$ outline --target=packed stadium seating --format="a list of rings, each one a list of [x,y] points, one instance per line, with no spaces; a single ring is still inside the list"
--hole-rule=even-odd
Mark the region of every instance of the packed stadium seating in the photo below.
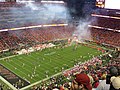
[[[111,31],[102,29],[98,29],[92,28],[91,32],[92,32],[93,39],[95,42],[104,43],[102,44],[107,44],[115,46],[120,46],[120,38],[119,40],[120,37],[119,32]]]
[[[10,29],[15,28],[35,25],[42,24],[51,24],[51,22],[42,22],[44,21],[42,20],[47,18],[43,18],[39,12],[41,12],[41,9],[35,10],[31,10],[32,7],[27,7],[26,4],[22,3],[8,2],[1,2],[0,5],[0,28],[1,30],[5,30],[5,29],[9,30],[9,31],[4,32],[0,32],[1,37],[0,40],[0,50],[4,50],[10,48],[15,48],[21,44],[26,44],[24,45],[30,44],[34,44],[32,43],[38,42],[40,43],[48,41],[53,40],[64,38],[68,38],[72,33],[73,32],[72,30],[68,30],[68,27],[45,27],[44,29],[42,28],[27,29],[19,31],[11,31],[8,29]],[[62,20],[52,20],[52,23],[64,23],[64,21]],[[38,7],[36,8],[41,8],[41,3],[33,3]]]
[[[106,28],[114,29],[119,30],[120,28],[120,21],[119,17],[113,18],[106,17],[108,18],[100,17],[94,17],[95,21],[96,19],[97,21],[95,24],[93,21],[92,25],[93,25]]]
[[[31,9],[26,7],[25,9],[24,9],[20,7],[25,5],[24,4],[8,3],[0,3],[0,30],[5,29],[9,29],[6,31],[1,31],[0,34],[0,51],[2,51],[8,49],[14,49],[18,48],[22,46],[25,46],[25,48],[28,46],[32,47],[33,46],[36,44],[41,44],[47,42],[55,41],[63,39],[67,39],[70,38],[75,30],[75,27],[67,26],[56,26],[44,27],[28,28],[20,30],[8,30],[11,28],[16,28],[20,27],[36,25],[40,24],[44,24],[42,21],[38,22],[36,22],[37,19],[41,19],[39,17],[35,17],[33,21],[33,16],[37,16],[35,12],[34,15],[30,15],[34,13],[29,10]],[[75,74],[78,73],[87,73],[92,79],[91,83],[93,87],[93,88],[97,88],[97,87],[100,82],[100,80],[106,79],[106,76],[110,67],[113,66],[119,67],[120,63],[120,62],[115,61],[111,60],[108,64],[107,60],[105,61],[105,65],[103,65],[104,60],[103,60],[99,58],[95,57],[93,58],[87,62],[83,63],[78,63],[71,69],[64,71],[62,75],[50,78],[49,82],[47,81],[40,83],[40,85],[36,85],[31,88],[31,90],[52,90],[56,88],[56,89],[65,90],[65,88],[68,90]],[[100,29],[101,28],[90,28],[91,34],[93,38],[93,41],[97,43],[108,44],[110,45],[119,47],[120,45],[120,33],[116,31],[112,30],[111,31],[109,30],[103,29],[106,28],[110,28],[119,30],[120,28],[120,20],[118,19],[109,18],[97,17],[97,23],[92,23],[92,25],[98,26],[99,24],[99,27],[104,27],[105,28]],[[57,20],[59,21],[54,21],[52,22],[58,23],[65,22],[61,20]],[[20,11],[10,13],[15,10],[21,10],[25,13],[18,12]],[[3,86],[5,85],[0,83],[0,90]],[[28,17],[26,18],[24,20],[24,17]],[[108,14],[111,15],[112,17],[112,14]],[[48,24],[52,23],[50,22],[51,23],[46,23]],[[27,23],[26,21],[27,19]]]
[[[60,26],[62,27],[46,27],[33,29],[23,30],[9,31],[5,32],[1,32],[0,35],[1,39],[0,37],[0,44],[1,42],[0,47],[1,49],[0,50],[2,50],[16,48],[19,46],[21,45],[19,44],[28,45],[33,45],[37,43],[41,43],[50,41],[54,41],[60,39],[65,39],[71,37],[74,30],[72,30],[74,29],[68,26],[64,26],[66,27]]]
[[[92,21],[90,25],[91,25],[91,28],[90,28],[92,36],[93,36],[93,40],[96,42],[103,43],[103,44],[107,44],[115,46],[118,46],[119,48],[120,44],[120,39],[119,41],[120,35],[119,36],[120,32],[120,15],[116,13],[120,11],[118,10],[114,10],[110,9],[112,10],[106,9],[99,9],[97,10],[96,10],[94,14],[91,14]]]

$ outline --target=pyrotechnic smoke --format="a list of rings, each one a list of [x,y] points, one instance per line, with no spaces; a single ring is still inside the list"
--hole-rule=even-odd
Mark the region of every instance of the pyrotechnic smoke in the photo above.
[[[0,0],[0,2],[5,2],[5,0]]]
[[[40,4],[40,2],[36,3],[35,4],[33,0],[25,1],[27,0],[22,0],[18,1],[18,3],[22,3],[24,5],[21,7],[13,7],[10,9],[11,17],[12,18],[14,19],[12,20],[14,21],[10,21],[10,25],[11,23],[12,22],[12,26],[17,27],[26,26],[24,25],[35,24],[33,25],[40,24],[44,24],[59,23],[68,23],[68,22],[71,18],[67,7],[63,4],[56,4],[44,3]]]
[[[77,36],[79,41],[82,42],[84,42],[86,40],[90,40],[91,42],[92,38],[91,33],[89,29],[91,29],[87,26],[94,22],[96,22],[98,21],[94,18],[90,19],[91,17],[91,13],[92,13],[94,9],[93,10],[94,6],[93,3],[84,2],[84,5],[80,8],[82,8],[82,13],[83,17],[78,17],[81,19],[77,19],[77,23],[78,21],[77,26],[75,32],[73,33],[73,37],[76,36]]]
[[[92,22],[86,19],[82,20],[81,18],[78,23],[78,27],[77,25],[76,30],[73,34],[73,36],[77,36],[79,41],[82,42],[84,42],[84,40],[91,40],[91,33],[88,27],[88,25]]]
[[[27,2],[29,3],[26,3],[26,7],[30,8],[32,10],[38,10],[39,9],[36,5],[31,2]]]
[[[7,14],[5,17],[1,15],[0,18],[6,18],[8,19],[6,23],[8,27],[6,28],[16,28],[29,26],[41,24],[50,24],[55,23],[53,24],[58,23],[68,23],[68,22],[71,18],[71,17],[68,10],[67,6],[63,4],[52,4],[48,3],[40,4],[40,2],[35,3],[33,0],[29,0],[29,3],[28,0],[17,0],[17,3],[20,4],[20,7],[18,4],[18,8],[17,6],[9,7],[9,11],[6,11],[11,14],[7,16]],[[18,30],[14,32],[19,35],[17,36],[20,38],[21,38],[22,32],[21,30]],[[10,31],[9,34],[12,34]]]

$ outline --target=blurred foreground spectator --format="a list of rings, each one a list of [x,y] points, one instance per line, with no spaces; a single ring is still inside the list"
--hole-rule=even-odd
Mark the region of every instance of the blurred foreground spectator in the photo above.
[[[71,88],[70,90],[92,90],[92,85],[90,83],[90,79],[87,75],[82,73],[83,74],[77,74],[75,78],[72,83]]]

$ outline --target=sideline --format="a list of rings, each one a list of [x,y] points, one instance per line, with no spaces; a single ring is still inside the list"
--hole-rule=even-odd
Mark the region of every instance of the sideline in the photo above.
[[[29,88],[42,82],[43,81],[45,81],[51,78],[52,77],[54,77],[58,75],[62,74],[62,72],[60,72],[56,74],[44,79],[34,83],[27,86],[20,89],[18,90],[24,90]]]
[[[29,85],[18,90],[24,90],[29,88],[35,85],[39,84],[43,81],[45,81],[51,78],[52,77],[54,77],[62,74],[64,72],[62,71],[49,77],[39,81]],[[70,70],[75,67],[72,67],[67,69],[64,71]]]
[[[18,56],[20,55],[10,55],[12,56],[3,57],[5,58],[0,58],[0,60],[1,60],[13,57]]]
[[[16,88],[6,80],[2,77],[0,75],[0,80],[1,80],[13,90],[19,90]]]

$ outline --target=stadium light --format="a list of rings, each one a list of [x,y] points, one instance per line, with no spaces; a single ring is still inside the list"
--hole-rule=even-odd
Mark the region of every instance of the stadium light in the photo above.
[[[46,27],[52,27],[57,26],[55,27],[60,26],[68,26],[68,24],[43,24],[45,25],[40,25],[32,26],[22,27],[16,28],[4,29],[0,30],[0,32],[2,32],[12,30],[20,30],[33,28]]]
[[[94,28],[107,30],[111,31],[120,32],[120,30],[108,28],[98,26],[92,25],[88,25],[88,27],[90,27]]]
[[[9,30],[7,29],[4,29],[0,30],[0,32],[7,31]]]
[[[116,19],[120,19],[120,17],[110,16],[102,15],[98,14],[100,15],[96,14],[91,14],[91,16],[99,17],[108,18]]]
[[[46,1],[42,0],[41,3],[64,3],[64,1]]]
[[[15,2],[25,3],[30,2],[28,3],[36,2],[33,0],[18,0]]]

